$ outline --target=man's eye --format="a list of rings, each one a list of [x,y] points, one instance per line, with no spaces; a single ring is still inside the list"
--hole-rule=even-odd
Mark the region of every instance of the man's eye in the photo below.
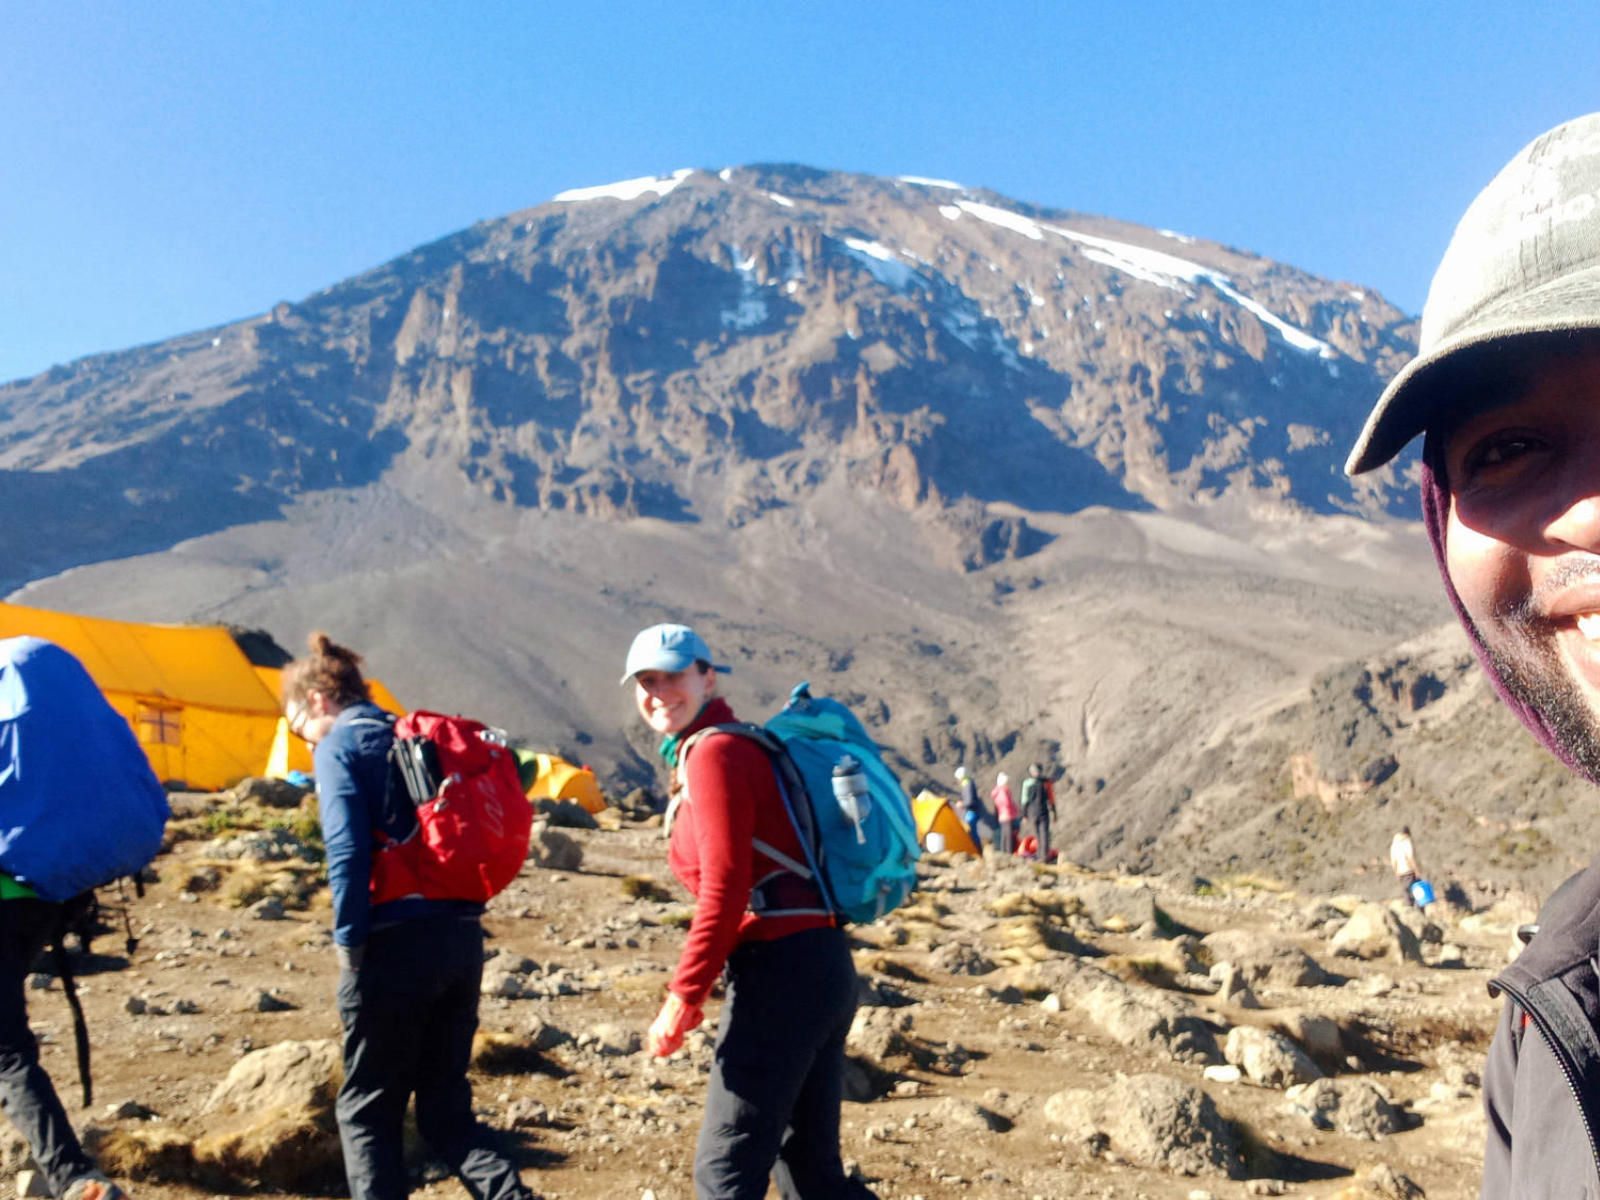
[[[1488,439],[1478,445],[1468,457],[1465,466],[1469,476],[1481,470],[1492,469],[1511,463],[1536,449],[1536,440],[1528,436],[1507,434]]]

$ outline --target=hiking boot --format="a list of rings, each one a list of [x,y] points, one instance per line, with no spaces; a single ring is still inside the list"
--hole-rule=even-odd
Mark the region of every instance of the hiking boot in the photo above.
[[[61,1200],[129,1200],[127,1193],[118,1185],[98,1171],[75,1179],[62,1194]]]

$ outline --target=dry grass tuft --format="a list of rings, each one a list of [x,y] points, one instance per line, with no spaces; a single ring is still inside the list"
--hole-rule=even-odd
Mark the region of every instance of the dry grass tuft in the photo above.
[[[901,961],[887,954],[877,952],[859,955],[856,960],[858,973],[877,974],[909,982],[926,982],[926,978]]]
[[[195,1168],[194,1145],[192,1139],[175,1129],[157,1124],[134,1129],[115,1129],[89,1139],[89,1149],[103,1170],[112,1176],[134,1180],[178,1183],[191,1181]]]
[[[277,1110],[256,1116],[246,1128],[210,1133],[193,1142],[196,1178],[218,1188],[248,1180],[265,1189],[316,1194],[338,1186],[343,1178],[343,1162],[339,1139],[331,1112],[302,1110]]]
[[[653,878],[645,875],[628,875],[621,880],[620,889],[624,897],[634,900],[665,902],[671,900],[671,892]]]

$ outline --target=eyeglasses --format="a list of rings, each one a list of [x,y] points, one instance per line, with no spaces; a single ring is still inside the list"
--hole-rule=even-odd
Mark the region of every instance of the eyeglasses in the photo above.
[[[286,717],[287,727],[290,733],[304,740],[303,728],[309,715],[307,705],[291,703],[286,711]]]

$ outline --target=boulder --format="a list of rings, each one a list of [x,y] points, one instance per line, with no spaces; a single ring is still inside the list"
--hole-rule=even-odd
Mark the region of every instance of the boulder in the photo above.
[[[1338,1064],[1343,1062],[1346,1053],[1339,1024],[1329,1016],[1298,1009],[1285,1009],[1274,1012],[1272,1023],[1277,1030],[1300,1044],[1313,1059],[1324,1064]]]
[[[1003,1132],[1011,1128],[1012,1122],[1006,1117],[979,1104],[955,1097],[946,1097],[932,1108],[929,1115],[948,1128],[977,1132]]]
[[[1212,1174],[1241,1179],[1245,1169],[1234,1128],[1220,1116],[1212,1100],[1198,1089],[1160,1074],[1117,1076],[1101,1086],[1058,1092],[1045,1101],[1045,1119],[1063,1128],[1067,1136],[1092,1146],[1108,1148],[1135,1165],[1187,1175]]]
[[[1145,884],[1123,885],[1108,881],[1091,881],[1078,886],[1073,890],[1085,912],[1097,927],[1110,931],[1143,931],[1153,933],[1158,927],[1155,891]]]
[[[931,956],[930,963],[933,967],[953,975],[980,976],[994,972],[997,964],[975,946],[964,942],[949,942],[939,947]]]
[[[1372,1140],[1400,1131],[1405,1125],[1402,1112],[1372,1083],[1363,1079],[1336,1080],[1325,1078],[1289,1088],[1286,1094],[1291,1110],[1305,1116],[1314,1127]]]
[[[254,804],[262,807],[290,809],[298,808],[311,789],[300,787],[285,780],[261,777],[247,777],[222,794],[225,805],[229,807],[237,807],[244,804]]]
[[[1231,962],[1216,963],[1206,977],[1217,986],[1217,997],[1225,1002],[1244,1009],[1259,1009],[1263,1006],[1251,988],[1245,974]]]
[[[582,805],[574,801],[543,798],[534,803],[538,817],[554,827],[594,830],[599,828],[599,824],[594,816]]]
[[[1344,925],[1330,941],[1330,951],[1336,956],[1373,960],[1408,961],[1421,965],[1423,961],[1419,940],[1392,910],[1383,904],[1365,903],[1358,906]]]
[[[1259,1086],[1278,1089],[1311,1082],[1322,1077],[1323,1073],[1301,1047],[1282,1035],[1255,1026],[1237,1026],[1229,1032],[1223,1050],[1227,1062],[1239,1067],[1245,1076]]]
[[[203,1114],[218,1112],[261,1112],[277,1109],[306,1110],[312,1112],[331,1111],[332,1101],[342,1081],[342,1058],[339,1040],[330,1038],[305,1041],[285,1041],[244,1055],[214,1089],[201,1110]]]
[[[1422,1200],[1426,1195],[1424,1189],[1407,1176],[1395,1170],[1387,1164],[1379,1163],[1366,1171],[1354,1182],[1332,1194],[1327,1200]]]
[[[1206,935],[1200,944],[1212,962],[1232,962],[1252,984],[1266,983],[1275,986],[1323,986],[1332,983],[1331,977],[1311,956],[1288,939],[1274,934],[1249,930],[1222,930]]]
[[[574,839],[554,828],[545,820],[538,820],[533,823],[528,859],[536,866],[552,871],[571,871],[580,869],[583,859],[583,849]]]
[[[1059,994],[1082,1009],[1104,1032],[1123,1045],[1160,1048],[1179,1061],[1206,1064],[1221,1061],[1214,1030],[1191,1001],[1171,993],[1144,986],[1131,985],[1105,971],[1076,959],[1065,959],[1051,965]]]
[[[285,829],[269,829],[243,833],[214,840],[200,847],[199,856],[219,859],[261,862],[282,862],[296,859],[311,860],[316,857],[302,840]]]

